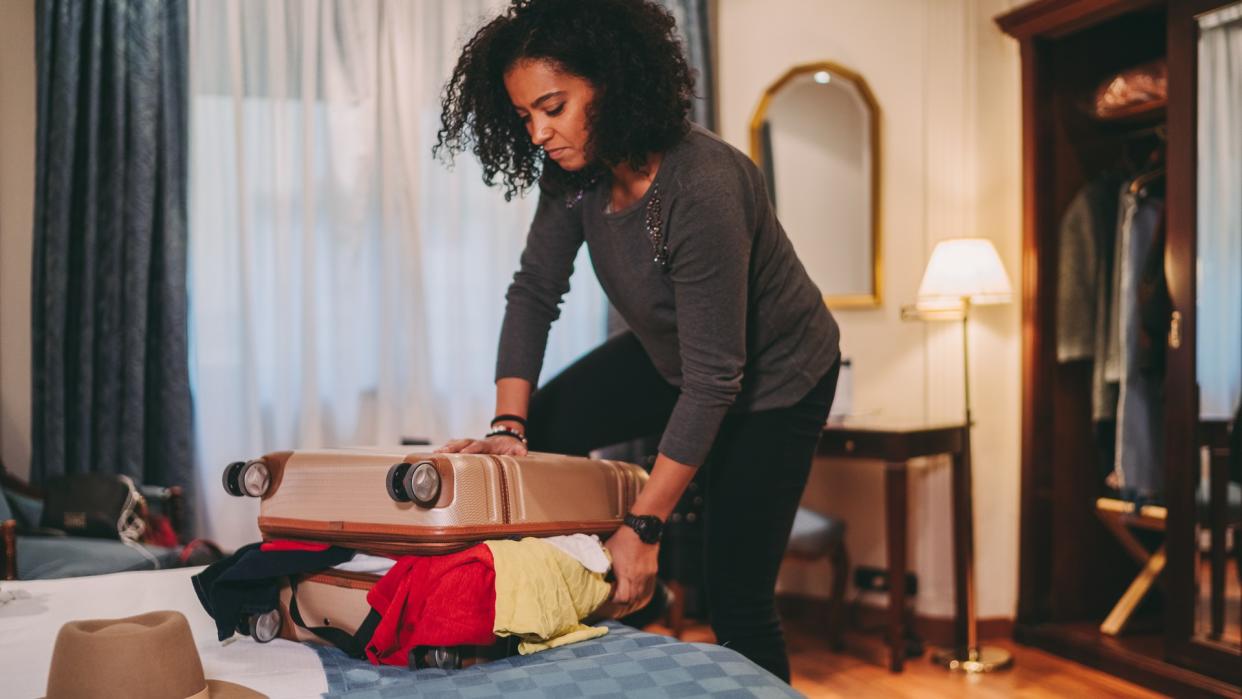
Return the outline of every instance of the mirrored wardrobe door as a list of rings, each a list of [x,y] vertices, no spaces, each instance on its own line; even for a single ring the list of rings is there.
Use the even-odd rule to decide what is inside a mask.
[[[1194,637],[1230,649],[1242,649],[1242,455],[1239,451],[1239,402],[1242,397],[1242,1],[1198,15],[1197,151],[1196,324],[1198,331],[1195,355],[1200,430],[1199,467],[1195,522],[1196,582]]]
[[[1239,591],[1242,562],[1242,501],[1238,415],[1242,391],[1242,0],[1182,0],[1168,4],[1169,124],[1167,190],[1168,196],[1165,271],[1174,312],[1169,323],[1165,385],[1168,502],[1168,564],[1164,577],[1167,596],[1166,655],[1172,662],[1225,683],[1234,693],[1242,683],[1242,598]]]

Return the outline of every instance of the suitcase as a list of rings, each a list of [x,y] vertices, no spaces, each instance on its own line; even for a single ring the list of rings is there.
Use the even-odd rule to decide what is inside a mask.
[[[223,473],[224,488],[235,496],[261,497],[259,528],[265,539],[298,539],[320,541],[376,553],[429,555],[457,551],[486,539],[583,533],[607,536],[617,529],[647,480],[647,474],[641,467],[623,462],[534,453],[524,457],[471,454],[424,454],[374,449],[277,451],[255,460],[230,464]]]
[[[362,652],[378,619],[367,602],[367,595],[379,576],[335,570],[326,570],[314,574],[297,576],[292,584],[286,583],[280,590],[278,610],[250,618],[250,635],[262,644],[278,637],[293,641],[334,645],[357,657],[363,657]],[[454,669],[517,654],[517,638],[504,638],[489,646],[428,646],[415,649],[409,661],[410,670],[431,667]],[[369,621],[371,626],[359,637],[357,632]]]

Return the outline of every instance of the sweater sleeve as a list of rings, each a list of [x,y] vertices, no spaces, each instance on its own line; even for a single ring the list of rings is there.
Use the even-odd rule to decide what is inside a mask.
[[[724,417],[740,393],[746,357],[746,337],[748,282],[752,237],[743,203],[746,195],[740,187],[713,182],[694,187],[672,206],[667,224],[671,280],[673,288],[682,376],[681,391],[659,445],[660,452],[679,462],[697,466],[705,462]]]
[[[568,208],[564,199],[541,190],[536,212],[529,231],[518,269],[506,295],[506,307],[500,335],[495,378],[518,377],[537,384],[543,361],[550,325],[560,314],[560,303],[569,289],[574,260],[583,241],[582,221],[579,208]]]

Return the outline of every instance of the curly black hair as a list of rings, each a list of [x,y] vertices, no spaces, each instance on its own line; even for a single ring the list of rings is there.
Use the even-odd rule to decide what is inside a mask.
[[[481,162],[486,185],[504,184],[506,201],[538,182],[553,192],[574,191],[593,181],[609,167],[625,163],[642,168],[649,153],[666,151],[687,133],[695,77],[685,58],[672,14],[652,0],[513,0],[506,11],[480,28],[464,47],[441,98],[441,125],[432,154],[451,162],[454,155],[470,148]],[[589,166],[577,172],[564,171],[533,144],[504,87],[503,76],[520,59],[549,60],[563,70],[591,82],[596,97],[587,109]]]

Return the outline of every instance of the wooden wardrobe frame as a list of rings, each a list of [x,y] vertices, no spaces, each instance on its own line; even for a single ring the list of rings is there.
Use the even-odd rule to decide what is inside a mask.
[[[1232,0],[1037,0],[996,18],[1002,30],[1019,41],[1021,55],[1023,183],[1022,294],[1022,440],[1020,564],[1017,639],[1177,696],[1241,696],[1242,654],[1194,637],[1195,492],[1198,476],[1198,397],[1195,382],[1196,134],[1198,14],[1230,4]],[[1075,78],[1074,52],[1105,58],[1113,45],[1090,44],[1086,38],[1094,33],[1114,41],[1119,64],[1132,52],[1135,63],[1162,47],[1169,69],[1169,94],[1164,116],[1168,134],[1166,164],[1166,275],[1174,308],[1180,315],[1179,340],[1168,347],[1166,383],[1166,495],[1168,507],[1162,649],[1140,653],[1119,640],[1089,633],[1089,620],[1097,623],[1138,570],[1093,512],[1101,484],[1086,453],[1079,459],[1071,451],[1090,442],[1090,400],[1082,401],[1083,368],[1057,366],[1055,353],[1056,239],[1059,222],[1072,191],[1090,174],[1089,155],[1078,150],[1064,116]],[[1128,43],[1119,28],[1133,25],[1136,38]],[[1099,67],[1080,62],[1088,74]]]

